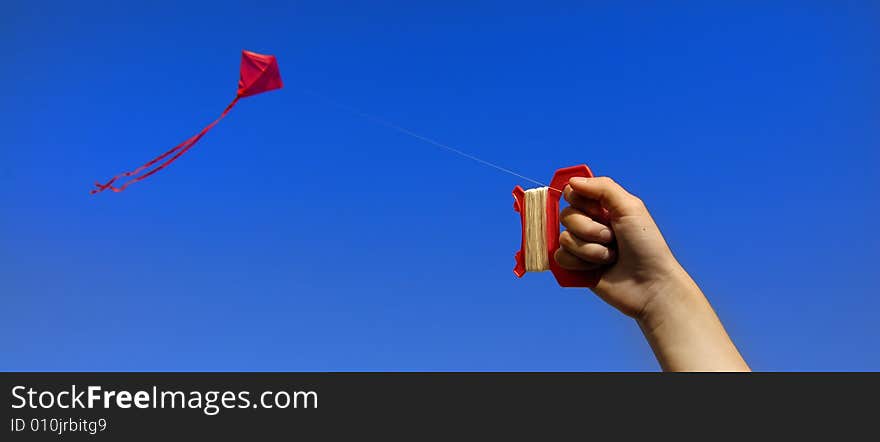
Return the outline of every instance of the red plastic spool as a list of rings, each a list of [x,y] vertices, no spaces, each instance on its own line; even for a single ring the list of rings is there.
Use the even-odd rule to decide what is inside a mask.
[[[561,287],[595,287],[601,276],[601,270],[589,271],[570,271],[563,268],[555,261],[554,255],[559,246],[560,225],[559,220],[559,202],[561,195],[561,191],[573,177],[584,177],[589,178],[594,176],[588,166],[583,164],[559,169],[555,172],[549,186],[545,209],[546,217],[546,239],[550,270]],[[525,190],[518,185],[513,189],[514,205],[514,210],[520,214],[522,233],[520,250],[515,254],[516,265],[514,271],[517,277],[521,277],[526,273],[524,248],[526,240],[525,235],[525,208],[524,204]]]

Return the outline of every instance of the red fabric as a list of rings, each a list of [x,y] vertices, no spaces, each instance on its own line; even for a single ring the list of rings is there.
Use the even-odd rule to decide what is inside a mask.
[[[237,95],[216,120],[188,139],[134,170],[116,175],[104,184],[96,183],[96,188],[89,193],[94,194],[109,190],[120,193],[132,184],[145,179],[168,166],[189,150],[196,143],[212,128],[230,112],[240,99],[246,97],[269,91],[283,87],[276,59],[273,55],[264,55],[244,50],[242,54],[242,59],[240,69],[240,76]],[[131,178],[120,186],[113,186],[118,181],[125,178]],[[170,156],[171,157],[157,166],[152,166]]]
[[[277,63],[276,57],[271,55],[264,55],[244,50],[242,53],[242,58],[240,70],[240,78],[238,88],[238,97],[246,97],[273,90],[282,88],[283,84]]]

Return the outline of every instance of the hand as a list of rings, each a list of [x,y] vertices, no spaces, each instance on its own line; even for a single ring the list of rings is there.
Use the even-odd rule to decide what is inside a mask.
[[[560,220],[567,230],[560,234],[560,246],[555,255],[555,259],[561,266],[570,270],[590,270],[603,266],[607,266],[593,291],[604,300],[630,317],[640,318],[658,290],[680,271],[680,267],[643,202],[608,177],[594,178],[572,178],[562,194],[570,206],[561,211]]]
[[[608,177],[595,178],[572,178],[564,190],[564,195],[570,206],[562,211],[560,219],[567,230],[560,234],[560,246],[555,255],[556,262],[571,270],[591,270],[603,267],[602,275],[593,291],[604,300],[624,313],[636,319],[663,369],[675,371],[748,371],[749,367],[738,352],[702,291],[678,263],[642,201],[629,193]]]

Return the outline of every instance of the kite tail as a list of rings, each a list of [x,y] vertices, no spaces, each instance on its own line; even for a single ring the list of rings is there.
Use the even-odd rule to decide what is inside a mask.
[[[235,105],[241,97],[239,94],[226,108],[219,117],[195,135],[191,137],[169,150],[134,170],[116,175],[104,184],[96,183],[96,189],[91,190],[89,194],[96,194],[108,189],[118,193],[126,189],[129,185],[145,179],[168,166],[185,153],[222,119],[224,118]],[[172,154],[175,154],[169,159],[139,176],[139,174]],[[115,182],[122,178],[134,177],[118,187],[114,186]]]

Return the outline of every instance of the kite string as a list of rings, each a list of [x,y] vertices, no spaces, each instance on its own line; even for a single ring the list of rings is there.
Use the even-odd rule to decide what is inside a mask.
[[[563,191],[553,188],[537,180],[525,176],[506,168],[475,156],[443,143],[417,133],[379,117],[362,111],[352,106],[343,104],[311,90],[305,89],[305,93],[319,99],[324,102],[357,115],[361,117],[427,143],[480,163],[529,182],[561,192]]]

